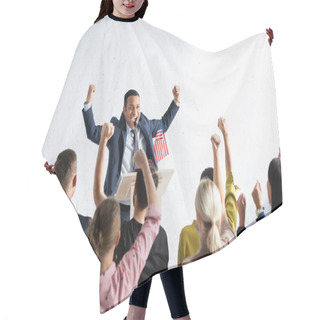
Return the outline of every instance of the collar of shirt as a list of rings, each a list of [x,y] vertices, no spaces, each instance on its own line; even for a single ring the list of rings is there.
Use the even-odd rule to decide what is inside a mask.
[[[135,129],[131,129],[127,123],[126,121],[126,133],[127,135],[132,133],[130,132]],[[137,126],[135,130],[136,132],[137,138],[139,138],[138,136],[140,133],[140,128]]]

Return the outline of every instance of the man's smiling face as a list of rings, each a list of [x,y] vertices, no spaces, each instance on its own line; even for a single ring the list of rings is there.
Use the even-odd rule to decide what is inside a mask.
[[[141,112],[140,103],[140,97],[138,96],[129,96],[127,99],[126,104],[127,105],[123,107],[123,113],[126,121],[128,125],[131,129],[135,129],[137,127]]]

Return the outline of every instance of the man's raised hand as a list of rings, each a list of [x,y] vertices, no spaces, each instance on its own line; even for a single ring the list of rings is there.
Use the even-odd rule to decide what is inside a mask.
[[[92,100],[93,95],[95,92],[96,88],[94,84],[90,84],[88,90],[86,101],[85,103],[88,104],[90,104]]]
[[[177,103],[175,104],[179,106],[180,104],[180,87],[177,85],[175,85],[172,91],[174,98],[174,102]]]

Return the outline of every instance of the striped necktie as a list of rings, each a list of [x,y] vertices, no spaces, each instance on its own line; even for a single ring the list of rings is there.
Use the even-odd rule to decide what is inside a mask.
[[[133,135],[133,150],[134,154],[139,150],[138,145],[138,141],[137,137],[136,130],[134,130],[132,129],[131,131]],[[134,162],[134,170],[138,169],[137,168],[136,164]]]

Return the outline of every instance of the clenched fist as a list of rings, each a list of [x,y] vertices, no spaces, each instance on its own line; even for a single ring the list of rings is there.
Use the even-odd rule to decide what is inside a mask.
[[[175,85],[172,91],[174,98],[174,102],[177,103],[175,104],[179,106],[180,104],[180,87],[177,85]]]
[[[226,120],[225,118],[220,117],[218,120],[218,127],[221,131],[224,137],[225,136],[228,134]]]
[[[213,150],[216,151],[217,151],[219,146],[221,142],[221,141],[220,137],[216,134],[215,134],[211,136],[211,141]]]
[[[142,169],[146,167],[148,167],[148,160],[145,153],[142,149],[139,149],[134,155],[133,159],[136,164],[138,168]]]
[[[101,135],[101,139],[108,140],[113,136],[114,130],[114,125],[111,123],[104,123],[102,127]]]

